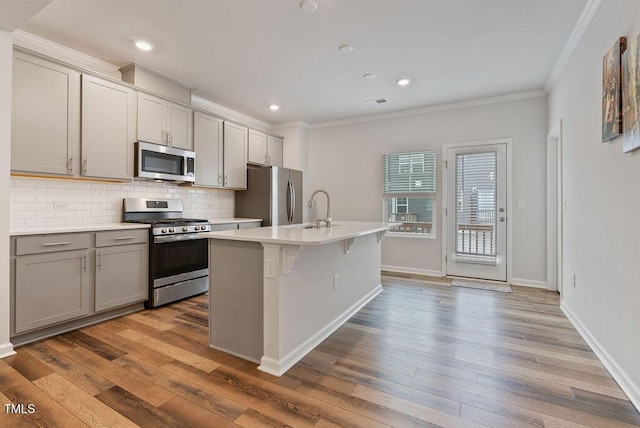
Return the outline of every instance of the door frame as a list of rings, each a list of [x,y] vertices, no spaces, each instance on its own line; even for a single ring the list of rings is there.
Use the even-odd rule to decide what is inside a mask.
[[[559,291],[562,300],[563,278],[563,212],[564,208],[563,183],[562,129],[562,119],[547,135],[547,244],[546,289],[553,291]]]
[[[442,267],[442,275],[447,277],[447,263],[446,259],[447,251],[447,235],[449,218],[447,214],[448,199],[450,196],[450,192],[447,181],[447,151],[450,149],[490,145],[506,144],[506,177],[507,181],[506,192],[507,228],[506,251],[506,260],[507,284],[512,282],[512,214],[512,139],[504,139],[486,140],[455,143],[450,143],[442,145],[441,173],[440,175],[442,183],[442,205],[441,209],[442,227],[442,239],[441,243],[442,249],[441,255]]]

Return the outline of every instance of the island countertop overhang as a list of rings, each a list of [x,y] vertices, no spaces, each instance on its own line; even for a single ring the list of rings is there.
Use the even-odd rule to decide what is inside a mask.
[[[201,233],[200,236],[212,239],[229,240],[251,242],[259,242],[263,244],[308,245],[321,245],[375,233],[383,233],[399,223],[342,221],[336,221],[331,227],[311,228],[305,228],[309,223],[293,225],[280,226]]]

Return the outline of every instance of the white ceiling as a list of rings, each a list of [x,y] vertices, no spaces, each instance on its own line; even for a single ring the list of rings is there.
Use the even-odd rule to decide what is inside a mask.
[[[587,0],[316,0],[319,7],[315,13],[305,14],[298,8],[298,0],[55,0],[21,28],[26,31],[118,65],[137,63],[194,86],[194,94],[272,124],[301,120],[310,124],[534,90],[543,88],[585,5]],[[156,49],[149,53],[138,52],[131,43],[138,38],[150,41]],[[407,76],[413,80],[410,86],[402,88],[395,84],[396,79]],[[353,53],[343,54],[337,50],[341,44],[354,46]],[[386,104],[368,104],[363,101],[386,97]],[[266,108],[271,103],[281,104],[281,110],[273,113]],[[367,72],[377,76],[372,82],[361,78]]]

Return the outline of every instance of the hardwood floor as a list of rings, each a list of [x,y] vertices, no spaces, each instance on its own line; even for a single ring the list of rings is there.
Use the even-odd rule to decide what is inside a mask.
[[[256,365],[207,347],[207,296],[200,296],[162,308],[141,312],[17,348],[18,354],[0,361],[0,403],[24,404],[23,414],[11,414],[0,408],[0,426],[74,426],[225,427],[237,426],[364,427],[490,426],[501,427],[619,427],[640,426],[640,416],[558,307],[558,294],[515,286],[513,294],[449,287],[446,280],[383,275],[384,291],[280,379],[257,370]],[[27,412],[27,403],[35,406],[34,413]]]

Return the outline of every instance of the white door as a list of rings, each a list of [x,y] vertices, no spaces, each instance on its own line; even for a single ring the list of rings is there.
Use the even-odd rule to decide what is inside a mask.
[[[446,153],[446,175],[447,185],[446,218],[447,237],[446,246],[446,275],[502,281],[507,281],[507,222],[508,218],[507,205],[507,147],[506,143],[447,148]]]

